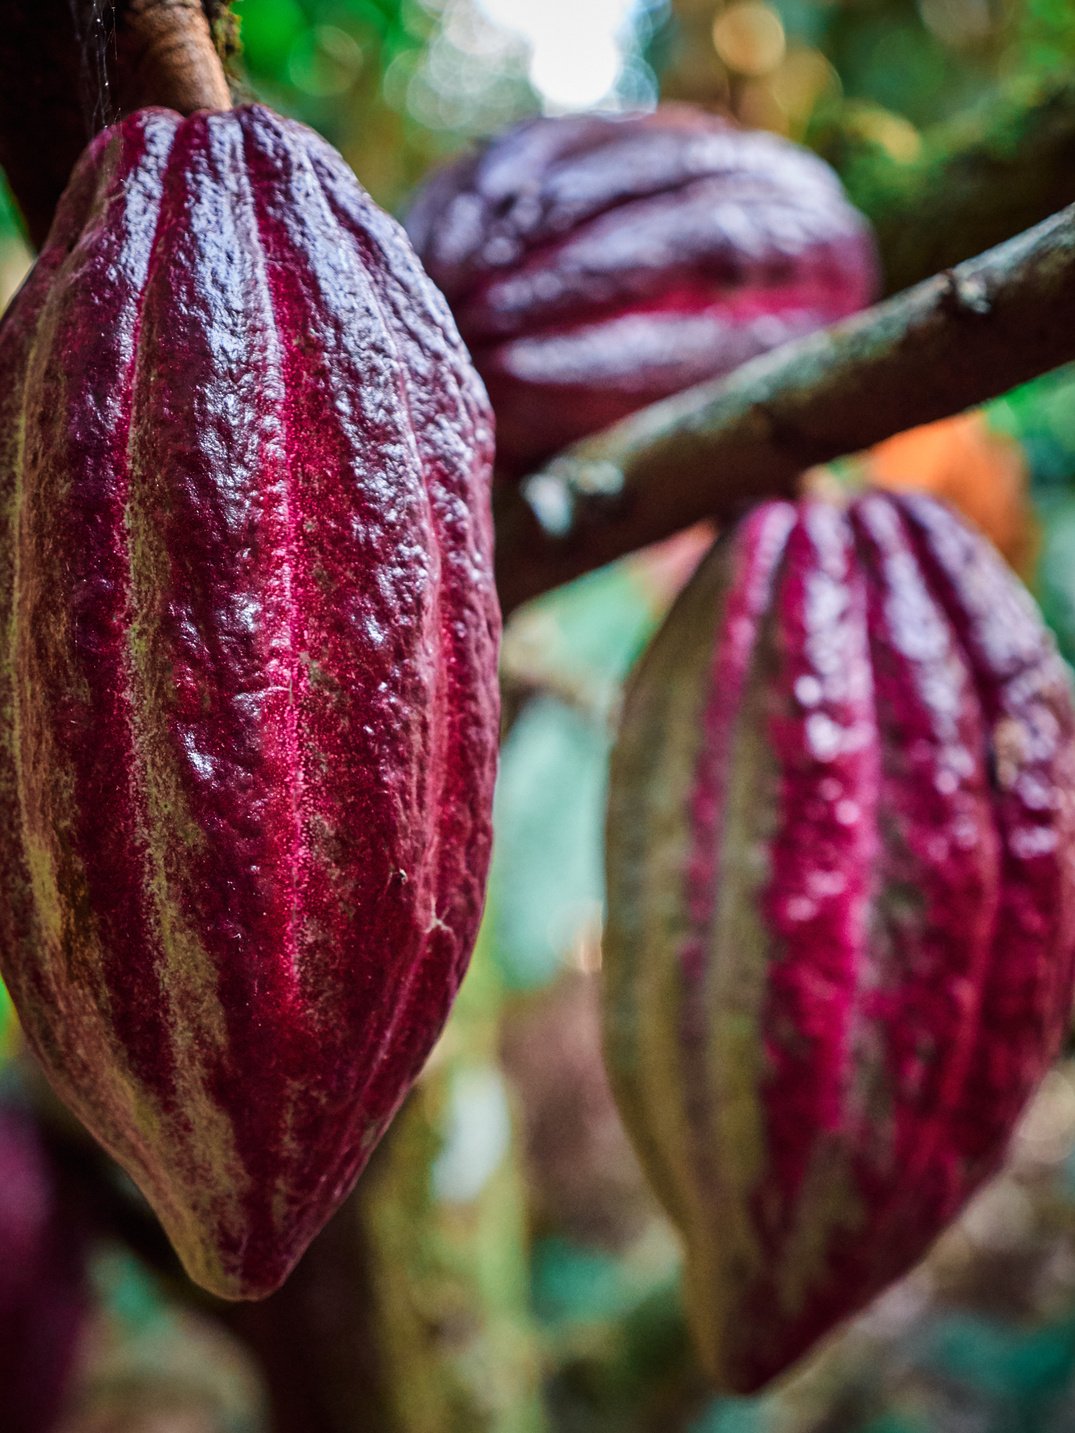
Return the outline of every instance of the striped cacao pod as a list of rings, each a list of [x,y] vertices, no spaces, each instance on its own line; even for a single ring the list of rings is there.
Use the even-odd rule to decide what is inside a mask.
[[[865,220],[850,206],[834,173],[817,157],[772,134],[744,131],[701,110],[673,104],[646,115],[543,118],[525,122],[435,175],[419,193],[407,222],[418,253],[447,297],[497,413],[497,467],[517,475],[564,445],[691,384],[721,376],[763,350],[851,313],[870,301],[877,281],[874,248]]]
[[[146,1192],[193,1278],[225,1297],[260,1297],[276,1287],[351,1185],[435,1041],[469,957],[484,895],[498,721],[496,612],[488,506],[491,424],[483,394],[446,310],[398,227],[369,201],[338,154],[311,132],[256,106],[184,119],[164,110],[144,110],[99,136],[79,162],[41,256],[0,329],[0,456],[6,525],[0,534],[0,622],[2,969],[28,1037],[57,1090]]]
[[[5,1091],[0,1101],[0,1327],[0,1407],[5,1433],[51,1433],[60,1414],[77,1360],[79,1343],[89,1305],[87,1276],[88,1230],[84,1215],[65,1186],[29,1112]]]
[[[814,501],[762,504],[717,544],[679,598],[630,688],[612,772],[608,840],[609,913],[604,970],[606,1050],[618,1103],[650,1178],[686,1240],[687,1306],[705,1364],[721,1389],[754,1391],[913,1264],[1001,1161],[1015,1121],[1056,1053],[1068,1022],[1075,974],[1075,718],[1067,673],[1029,597],[986,541],[931,497],[866,494],[846,507]]]

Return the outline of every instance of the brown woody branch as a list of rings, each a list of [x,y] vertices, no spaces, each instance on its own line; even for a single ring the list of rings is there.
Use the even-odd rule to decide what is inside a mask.
[[[95,132],[125,113],[149,104],[166,105],[187,114],[201,108],[224,108],[230,103],[228,87],[209,24],[222,7],[214,0],[87,0],[8,0],[0,27],[0,161],[21,208],[33,243],[41,244],[75,160]]]
[[[793,493],[804,469],[865,448],[901,430],[960,412],[1075,358],[1075,212],[1074,205],[1025,233],[870,310],[747,364],[727,379],[686,391],[576,445],[516,489],[503,489],[497,506],[498,582],[506,612],[532,596],[707,517],[726,518],[751,499]]]

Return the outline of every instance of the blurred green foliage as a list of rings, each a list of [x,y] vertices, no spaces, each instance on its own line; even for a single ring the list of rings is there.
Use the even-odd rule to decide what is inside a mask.
[[[247,75],[257,95],[320,129],[347,155],[375,198],[395,208],[429,165],[471,138],[534,108],[534,97],[519,68],[517,48],[482,20],[481,12],[428,0],[238,0],[236,7]]]

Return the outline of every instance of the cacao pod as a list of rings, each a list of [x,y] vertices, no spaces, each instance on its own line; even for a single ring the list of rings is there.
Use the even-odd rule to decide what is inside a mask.
[[[67,1193],[29,1113],[6,1093],[0,1101],[0,1399],[5,1433],[49,1433],[60,1413],[74,1368],[88,1302],[86,1272],[87,1226]]]
[[[354,1180],[434,1042],[470,955],[484,893],[497,734],[497,637],[488,495],[492,421],[450,317],[398,227],[372,204],[337,153],[307,129],[254,105],[227,113],[140,112],[99,136],[79,162],[41,256],[0,329],[0,459],[7,524],[0,539],[3,738],[0,769],[3,970],[28,1037],[58,1092],[146,1192],[194,1280],[225,1297],[260,1297],[277,1286]]]
[[[1015,1121],[1058,1048],[1068,1020],[1075,977],[1075,716],[1067,674],[1031,600],[991,547],[932,497],[868,493],[846,507],[819,501],[763,503],[716,545],[680,596],[629,690],[611,778],[604,989],[606,1049],[617,1100],[648,1174],[686,1240],[687,1305],[706,1366],[720,1388],[741,1393],[759,1388],[912,1264],[1001,1161]]]
[[[763,350],[855,311],[870,301],[877,281],[874,248],[865,220],[849,205],[834,173],[817,157],[772,134],[744,131],[701,110],[673,104],[646,115],[543,118],[525,122],[435,175],[420,192],[406,223],[419,255],[447,297],[497,413],[497,467],[517,475],[565,444],[693,383],[721,376]]]

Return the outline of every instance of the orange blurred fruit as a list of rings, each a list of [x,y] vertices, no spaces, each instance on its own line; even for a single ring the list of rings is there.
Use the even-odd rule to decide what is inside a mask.
[[[1039,537],[1030,499],[1027,468],[1020,445],[1007,435],[991,430],[983,414],[977,411],[909,430],[881,443],[864,455],[867,474],[875,484],[893,490],[912,489],[927,492],[950,502],[985,533],[1017,572],[1026,577],[1032,571]]]

